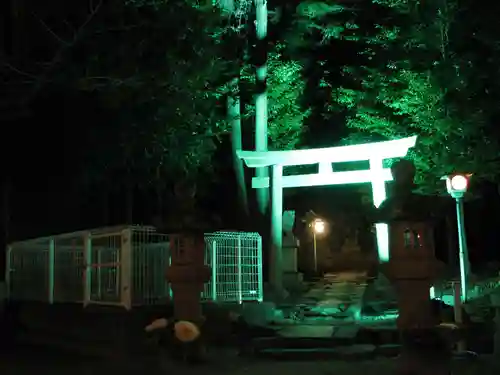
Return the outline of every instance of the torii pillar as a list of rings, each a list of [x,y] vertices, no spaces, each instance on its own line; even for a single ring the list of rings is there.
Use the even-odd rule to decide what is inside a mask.
[[[251,168],[273,167],[271,177],[253,177],[252,182],[252,187],[258,189],[271,187],[271,249],[270,266],[271,282],[276,292],[280,294],[283,288],[282,243],[283,188],[304,187],[366,183],[371,183],[374,206],[378,207],[386,198],[386,181],[392,181],[391,169],[383,167],[384,160],[403,157],[407,155],[408,150],[416,145],[417,135],[408,138],[372,143],[326,148],[284,151],[238,151],[237,155]],[[382,263],[388,260],[389,252],[389,241],[388,228],[386,224],[376,224],[377,242],[379,259]],[[332,163],[354,162],[352,161],[369,161],[369,170],[363,170],[336,172],[332,170]],[[311,165],[318,164],[318,173],[287,176],[283,174],[283,168],[288,166]]]

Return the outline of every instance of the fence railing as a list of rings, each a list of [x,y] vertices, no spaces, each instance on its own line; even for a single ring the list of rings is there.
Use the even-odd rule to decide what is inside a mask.
[[[234,301],[242,302],[245,301],[262,300],[263,291],[262,272],[262,243],[260,235],[256,233],[224,232],[219,232],[205,235],[205,263],[212,268],[212,279],[205,285],[203,296],[206,299],[225,302]]]
[[[85,305],[92,304],[118,305],[130,308],[135,305],[165,304],[170,298],[171,292],[170,286],[165,278],[165,271],[170,262],[170,242],[169,235],[156,232],[152,227],[113,227],[35,239],[10,244],[7,253],[7,285],[9,299],[54,303],[61,302],[79,302]],[[226,302],[261,301],[263,296],[262,283],[262,244],[260,235],[255,233],[237,232],[217,232],[205,235],[205,263],[212,268],[211,280],[205,284],[202,298],[206,300]]]

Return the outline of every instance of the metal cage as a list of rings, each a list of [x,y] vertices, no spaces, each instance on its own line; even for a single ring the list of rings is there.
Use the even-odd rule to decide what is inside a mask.
[[[7,283],[8,297],[16,300],[35,301],[52,303],[71,302],[122,306],[129,309],[135,306],[162,304],[170,299],[171,289],[165,278],[165,271],[170,262],[170,235],[159,233],[152,227],[127,226],[98,229],[29,240],[10,244],[7,253]],[[212,270],[211,279],[205,285],[202,300],[224,302],[263,301],[262,256],[262,242],[259,234],[242,232],[217,232],[205,235],[205,262]]]
[[[205,263],[212,268],[212,279],[204,286],[203,298],[220,302],[262,301],[263,291],[262,266],[262,243],[261,236],[256,233],[232,232],[218,232],[205,235]]]

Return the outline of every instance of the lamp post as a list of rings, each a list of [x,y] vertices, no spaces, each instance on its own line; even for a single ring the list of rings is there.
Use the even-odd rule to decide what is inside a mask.
[[[466,237],[464,215],[464,211],[463,198],[468,188],[469,180],[472,175],[470,174],[454,174],[452,175],[444,176],[442,179],[446,181],[447,192],[455,199],[456,205],[459,251],[460,272],[461,286],[461,297],[462,301],[467,301],[467,289],[470,267]]]
[[[313,245],[314,265],[314,270],[316,274],[317,272],[317,238],[316,240],[317,234],[321,234],[324,233],[325,229],[325,222],[321,219],[315,219],[312,224],[313,234]]]

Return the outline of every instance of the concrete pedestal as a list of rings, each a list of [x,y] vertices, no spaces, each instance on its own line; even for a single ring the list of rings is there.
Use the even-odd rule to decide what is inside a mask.
[[[401,331],[402,351],[398,361],[398,375],[450,375],[451,351],[447,343],[440,334],[437,329],[426,329],[424,330],[405,330]]]

